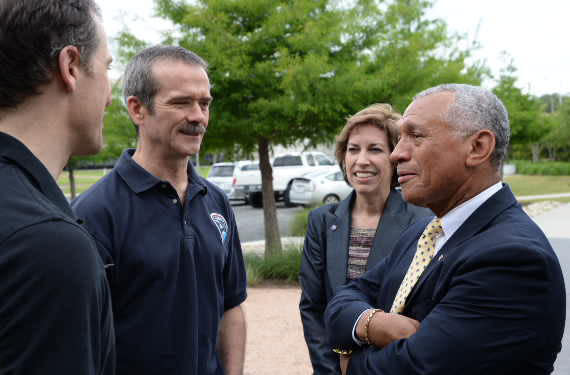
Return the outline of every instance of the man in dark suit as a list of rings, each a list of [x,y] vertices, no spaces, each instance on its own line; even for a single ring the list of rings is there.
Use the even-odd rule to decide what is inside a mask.
[[[366,374],[549,374],[560,348],[565,316],[565,293],[561,269],[557,258],[543,233],[523,211],[507,185],[501,182],[501,168],[510,136],[507,110],[495,95],[479,87],[452,84],[438,86],[420,93],[406,111],[401,122],[401,138],[391,156],[397,167],[400,183],[405,199],[412,203],[430,208],[437,216],[432,219],[420,220],[403,234],[391,256],[339,291],[326,308],[325,319],[331,344],[342,351],[342,371],[351,375]]]

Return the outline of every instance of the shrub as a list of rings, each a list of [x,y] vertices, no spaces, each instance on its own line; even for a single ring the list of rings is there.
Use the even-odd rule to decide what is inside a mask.
[[[273,255],[267,258],[253,253],[246,254],[245,259],[248,277],[248,285],[256,285],[263,281],[284,281],[290,283],[297,283],[301,264],[302,254],[302,249],[297,247],[288,247],[280,254]]]
[[[308,223],[308,218],[310,211],[316,207],[306,207],[301,211],[297,213],[292,222],[291,227],[291,235],[299,237],[305,237],[307,231]]]
[[[562,176],[566,176],[570,175],[570,162],[559,162],[551,161],[537,162],[533,162],[526,160],[513,160],[509,162],[516,165],[516,173],[523,175],[541,175]]]

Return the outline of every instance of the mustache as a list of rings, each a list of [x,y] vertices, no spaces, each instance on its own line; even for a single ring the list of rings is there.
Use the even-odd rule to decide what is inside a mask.
[[[181,130],[186,133],[193,134],[193,135],[204,134],[206,131],[206,127],[202,124],[198,122],[192,122],[190,123],[186,123],[183,125]]]

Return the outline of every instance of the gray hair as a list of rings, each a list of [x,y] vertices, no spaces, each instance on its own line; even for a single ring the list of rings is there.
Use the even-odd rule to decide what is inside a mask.
[[[487,129],[491,131],[495,134],[496,142],[495,149],[491,156],[491,161],[499,170],[505,158],[511,134],[510,130],[508,113],[505,107],[499,98],[491,92],[478,86],[462,84],[442,84],[423,91],[414,97],[414,100],[433,94],[445,92],[449,92],[454,93],[454,101],[449,107],[448,112],[442,115],[442,119],[456,128],[462,136],[467,137],[480,130]]]
[[[154,78],[152,74],[152,67],[157,62],[167,60],[184,62],[190,65],[194,65],[202,67],[207,72],[208,65],[206,61],[196,54],[182,47],[176,46],[157,45],[145,49],[138,53],[129,63],[126,68],[123,79],[124,83],[123,88],[123,96],[126,105],[128,97],[133,96],[137,97],[148,109],[152,114],[154,110],[154,98],[159,89],[159,83]]]

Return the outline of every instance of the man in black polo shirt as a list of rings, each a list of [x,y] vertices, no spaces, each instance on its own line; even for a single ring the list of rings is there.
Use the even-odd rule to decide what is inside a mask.
[[[96,153],[101,147],[104,109],[110,104],[111,90],[106,70],[111,61],[98,8],[92,0],[1,0],[0,5],[0,352],[0,374],[85,375],[114,374],[115,361],[114,340],[110,293],[103,264],[92,238],[76,219],[56,180],[71,156]]]
[[[136,150],[126,150],[112,171],[76,200],[72,205],[77,215],[82,218],[97,241],[99,250],[106,264],[113,264],[108,270],[112,292],[117,341],[117,373],[123,375],[169,374],[192,375],[242,374],[246,332],[244,315],[241,306],[246,297],[246,278],[240,244],[233,212],[223,192],[199,176],[189,162],[189,157],[198,152],[209,121],[210,85],[204,60],[195,54],[181,47],[157,46],[143,50],[129,63],[124,78],[124,94],[131,119],[137,127],[139,136]]]

